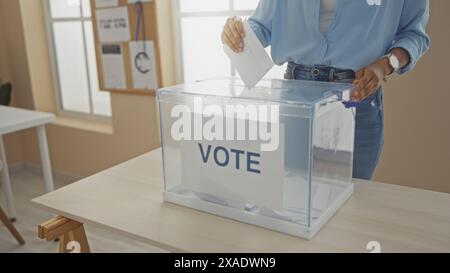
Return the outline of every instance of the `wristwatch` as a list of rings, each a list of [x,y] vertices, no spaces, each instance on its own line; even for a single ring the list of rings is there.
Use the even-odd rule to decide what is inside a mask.
[[[384,56],[388,59],[390,65],[393,69],[393,73],[396,72],[400,69],[400,62],[398,58],[392,53],[390,53]]]

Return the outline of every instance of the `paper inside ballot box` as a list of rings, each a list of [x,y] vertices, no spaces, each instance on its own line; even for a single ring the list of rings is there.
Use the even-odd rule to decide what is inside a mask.
[[[277,150],[271,151],[261,151],[261,141],[251,141],[181,141],[181,159],[182,184],[183,188],[208,196],[211,201],[224,205],[244,209],[246,203],[278,210],[283,207],[284,177],[284,148],[283,139],[280,135],[280,142]],[[282,136],[284,129],[280,128],[280,133]]]

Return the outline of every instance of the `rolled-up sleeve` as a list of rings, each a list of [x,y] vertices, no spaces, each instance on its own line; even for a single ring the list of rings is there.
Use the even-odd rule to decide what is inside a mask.
[[[412,70],[415,66],[420,58],[426,53],[430,46],[430,37],[426,32],[429,16],[429,0],[405,0],[398,31],[395,39],[391,48],[403,48],[409,53],[410,59],[410,63],[405,67],[398,71],[399,74],[403,74]]]
[[[272,22],[276,6],[276,0],[261,0],[254,14],[249,18],[248,22],[250,26],[257,36],[264,47],[271,45]]]

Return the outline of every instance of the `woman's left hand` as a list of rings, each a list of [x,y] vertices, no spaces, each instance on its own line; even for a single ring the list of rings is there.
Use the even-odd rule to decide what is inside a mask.
[[[390,67],[389,63],[386,57],[360,70],[356,74],[356,78],[354,82],[355,87],[352,93],[351,99],[354,101],[361,101],[365,99],[371,95],[375,93],[385,79],[388,74],[386,71],[386,67]]]

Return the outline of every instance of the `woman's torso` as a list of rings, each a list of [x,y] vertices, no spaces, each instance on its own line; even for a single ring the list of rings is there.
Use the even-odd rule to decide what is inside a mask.
[[[326,32],[322,33],[320,29],[320,11],[321,1],[313,0],[285,0],[281,1],[273,0],[273,10],[271,36],[272,55],[275,63],[282,64],[289,61],[308,65],[320,64],[349,69],[358,70],[385,54],[394,41],[400,21],[404,0],[336,0],[335,15]]]
[[[319,0],[321,1],[320,8],[320,31],[321,33],[325,33],[333,22],[336,14],[336,0]]]

